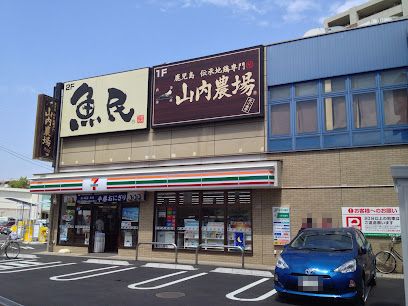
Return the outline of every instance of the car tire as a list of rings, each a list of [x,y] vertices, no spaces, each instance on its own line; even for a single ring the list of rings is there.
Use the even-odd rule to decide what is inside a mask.
[[[374,274],[370,282],[370,286],[374,287],[374,285],[375,287],[377,283],[376,282],[376,271],[374,271]]]
[[[283,302],[287,300],[287,294],[286,294],[282,292],[277,292],[278,301],[282,301]]]

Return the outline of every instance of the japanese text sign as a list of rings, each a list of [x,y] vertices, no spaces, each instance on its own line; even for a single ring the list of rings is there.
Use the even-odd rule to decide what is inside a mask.
[[[52,161],[54,157],[54,147],[56,139],[56,130],[57,106],[57,102],[53,100],[53,98],[46,95],[40,94],[38,97],[37,107],[36,124],[34,145],[33,154],[33,159],[39,159],[43,160]]]
[[[366,207],[354,206],[352,207],[342,207],[342,219],[343,227],[355,227],[359,229],[367,236],[380,236],[399,235],[401,234],[400,223],[399,207]]]
[[[61,137],[73,136],[130,130],[143,129],[147,128],[148,86],[149,68],[141,69],[97,77],[68,82],[64,83],[63,102],[61,124]]]
[[[152,99],[152,126],[156,127],[183,124],[257,116],[263,115],[263,94],[262,47],[232,52],[189,61],[155,67],[153,74]]]
[[[273,213],[273,233],[274,245],[287,245],[290,241],[290,207],[272,207]]]

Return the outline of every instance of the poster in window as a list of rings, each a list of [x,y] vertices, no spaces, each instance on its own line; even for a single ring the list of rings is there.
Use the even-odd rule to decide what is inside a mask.
[[[131,221],[138,222],[139,220],[139,208],[137,207],[125,207],[123,208],[122,209],[122,220],[127,221]]]

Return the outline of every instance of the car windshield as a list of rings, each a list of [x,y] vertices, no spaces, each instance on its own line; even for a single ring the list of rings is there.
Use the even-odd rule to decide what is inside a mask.
[[[303,249],[323,251],[344,251],[351,250],[353,245],[352,242],[352,238],[351,234],[342,232],[303,232],[289,245],[292,247],[298,249]]]

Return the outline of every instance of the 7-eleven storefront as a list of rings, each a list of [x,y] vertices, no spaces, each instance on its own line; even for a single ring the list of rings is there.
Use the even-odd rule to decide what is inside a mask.
[[[57,199],[53,213],[51,241],[55,252],[64,247],[72,252],[83,253],[105,252],[134,257],[137,242],[154,242],[164,243],[153,247],[145,246],[138,251],[141,258],[174,259],[169,243],[176,243],[180,252],[180,259],[193,259],[196,247],[200,244],[204,244],[202,252],[208,261],[239,261],[236,250],[221,247],[225,245],[238,245],[243,247],[249,262],[259,263],[265,254],[270,255],[273,250],[273,243],[271,219],[272,213],[272,201],[279,202],[280,191],[278,181],[278,161],[259,161],[187,166],[172,166],[86,172],[70,172],[41,175],[32,180],[30,190],[35,193],[55,194]]]

